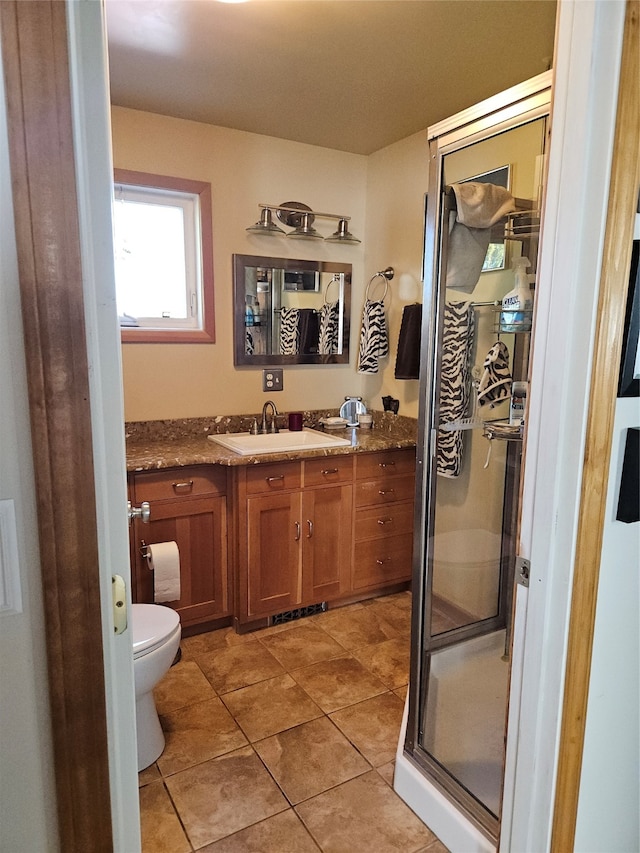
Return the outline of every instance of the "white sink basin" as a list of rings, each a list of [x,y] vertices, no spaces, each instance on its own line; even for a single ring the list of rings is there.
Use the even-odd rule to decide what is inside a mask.
[[[309,428],[305,428],[301,431],[293,431],[283,430],[274,434],[254,435],[245,433],[208,435],[209,439],[241,455],[252,455],[316,449],[330,449],[342,446],[351,446],[351,439],[326,434]]]

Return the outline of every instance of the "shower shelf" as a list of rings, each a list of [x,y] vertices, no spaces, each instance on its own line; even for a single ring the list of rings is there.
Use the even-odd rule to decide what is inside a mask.
[[[493,309],[494,313],[493,328],[496,333],[501,334],[517,334],[530,333],[532,324],[533,314],[533,308],[521,310],[518,309],[510,310],[510,313],[524,314],[524,321],[523,325],[528,328],[516,329],[512,328],[514,324],[501,322],[501,317],[503,310],[502,306],[498,306]]]
[[[484,436],[490,440],[497,439],[507,441],[522,442],[523,438],[523,427],[510,424],[508,421],[494,421],[484,423]]]
[[[538,238],[540,230],[540,211],[533,209],[526,209],[513,212],[505,217],[504,232],[503,238],[506,240],[517,241],[528,239]]]
[[[479,420],[474,420],[470,417],[461,419],[440,424],[439,429],[445,432],[450,432],[482,428],[486,427],[486,422]]]

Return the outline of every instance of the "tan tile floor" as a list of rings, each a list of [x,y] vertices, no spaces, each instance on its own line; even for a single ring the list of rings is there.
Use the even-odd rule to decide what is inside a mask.
[[[158,762],[139,774],[143,853],[313,853],[447,853],[446,848],[392,790],[394,762],[409,674],[410,593],[399,593],[240,636],[228,628],[182,640],[182,658],[155,689],[156,701],[167,744]]]

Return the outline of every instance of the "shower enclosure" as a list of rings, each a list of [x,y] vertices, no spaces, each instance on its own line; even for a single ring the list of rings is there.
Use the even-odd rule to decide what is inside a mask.
[[[533,302],[549,109],[550,75],[544,74],[429,129],[430,168],[425,245],[421,383],[414,560],[412,666],[404,756],[490,842],[497,843],[500,824],[510,672],[511,618],[516,576],[520,483],[525,425],[512,409],[514,382],[527,383],[533,309],[516,318],[501,313],[501,300],[514,286],[513,261],[520,256],[528,257]],[[465,191],[473,191],[487,219],[480,228],[462,226]],[[526,384],[515,386],[525,400]]]

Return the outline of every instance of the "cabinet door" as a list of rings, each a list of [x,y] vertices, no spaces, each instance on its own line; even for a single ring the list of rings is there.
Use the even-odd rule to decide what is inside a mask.
[[[247,499],[248,551],[247,556],[248,616],[258,616],[286,611],[299,605],[301,598],[300,582],[302,529],[300,520],[301,498],[300,492],[254,496]]]
[[[145,525],[136,520],[134,527],[136,577],[135,600],[141,602],[153,602],[153,575],[142,553],[142,543],[151,544],[167,541],[176,541],[179,550],[181,591],[180,600],[170,603],[179,613],[183,627],[194,625],[229,614],[227,567],[227,538],[226,499],[221,496],[181,501],[159,502],[153,504],[151,521]]]
[[[310,604],[336,598],[347,593],[349,589],[352,522],[352,485],[312,489],[303,493],[302,510],[303,545],[303,604]]]
[[[403,534],[356,542],[355,549],[352,586],[354,591],[362,591],[376,588],[410,579],[412,567],[412,540],[411,535]]]

